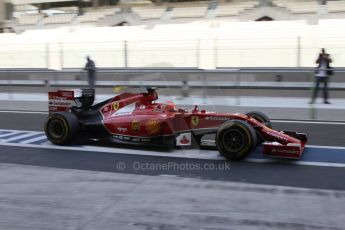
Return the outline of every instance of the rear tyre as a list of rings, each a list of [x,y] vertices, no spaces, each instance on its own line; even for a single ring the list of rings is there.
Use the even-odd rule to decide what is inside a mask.
[[[46,121],[44,126],[46,137],[47,135],[48,140],[57,145],[66,145],[72,142],[76,137],[79,131],[79,122],[77,118],[74,114],[67,112],[61,112],[59,113],[55,113],[49,116]]]
[[[249,155],[253,151],[257,144],[257,137],[254,128],[244,121],[240,120],[232,120],[222,124],[217,131],[216,138],[216,145],[219,152],[226,158],[230,160],[239,160],[243,159]]]

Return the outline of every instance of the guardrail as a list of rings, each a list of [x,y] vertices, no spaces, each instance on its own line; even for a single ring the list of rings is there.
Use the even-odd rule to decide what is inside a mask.
[[[152,87],[165,88],[181,88],[187,86],[192,89],[197,89],[205,87],[211,89],[235,89],[239,87],[242,89],[271,89],[294,90],[308,90],[314,85],[309,82],[242,82],[238,83],[234,82],[226,82],[228,83],[220,82],[221,83],[213,82],[208,82],[205,84],[200,81],[191,81],[187,82],[177,81],[169,81],[168,86],[166,82],[156,81],[96,81],[96,88],[112,88],[115,86],[123,86],[135,88],[140,88],[148,86]],[[24,80],[14,80],[10,81],[4,80],[0,80],[0,86],[7,86],[30,87],[87,87],[88,85],[87,81],[52,81],[34,80],[30,81]],[[329,89],[339,91],[345,91],[345,83],[329,83]]]
[[[261,68],[255,67],[246,67],[228,68],[206,69],[201,69],[192,67],[188,68],[181,68],[177,67],[173,68],[169,68],[161,67],[163,68],[156,67],[152,68],[148,67],[146,68],[97,68],[98,72],[146,72],[155,72],[172,73],[176,72],[191,73],[203,73],[208,72],[212,73],[225,72],[235,72],[240,71],[245,73],[248,72],[279,72],[283,73],[285,72],[308,73],[312,72],[316,67],[259,67]],[[56,70],[44,68],[0,68],[0,72],[47,72],[51,73],[56,72],[72,72],[77,73],[82,70],[78,68],[67,68],[60,70]],[[334,68],[335,72],[345,73],[345,67],[338,67]]]
[[[255,67],[251,68],[240,68],[225,68],[209,69],[187,68],[98,68],[97,71],[99,73],[111,73],[115,74],[126,73],[191,73],[195,74],[222,73],[282,73],[280,74],[289,73],[305,73],[309,74],[314,73],[315,67],[297,67],[299,68],[291,67],[278,67],[266,68],[268,67],[260,68]],[[59,74],[66,73],[77,74],[82,72],[81,69],[69,68],[64,69],[60,70],[55,70],[43,68],[28,68],[30,69],[22,68],[9,68],[5,69],[0,67],[0,73],[14,74],[17,73],[40,73]],[[340,74],[345,74],[345,67],[338,67],[334,68],[334,72]]]

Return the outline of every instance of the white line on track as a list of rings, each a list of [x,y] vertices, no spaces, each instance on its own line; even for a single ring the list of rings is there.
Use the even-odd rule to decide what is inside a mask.
[[[43,134],[45,133],[41,131],[36,131],[22,130],[8,129],[1,129],[0,127],[0,131],[6,132],[4,131],[15,132],[28,132],[36,134],[40,133]]]
[[[0,139],[2,139],[15,134],[16,133],[5,133],[7,134],[2,134],[0,135]]]
[[[14,137],[6,139],[7,142],[16,140],[28,137],[35,135],[35,133],[23,133],[21,134],[20,134]]]
[[[5,146],[25,147],[30,148],[50,149],[67,150],[78,151],[97,152],[119,154],[140,155],[149,156],[172,157],[192,159],[222,160],[225,160],[220,154],[215,151],[199,150],[181,150],[178,152],[154,152],[151,150],[141,150],[125,149],[113,147],[113,148],[108,147],[86,146],[81,147],[65,146],[58,146],[51,144],[39,145],[20,143],[0,143],[0,145]],[[298,161],[284,161],[285,164],[297,165],[308,166],[336,167],[341,168],[345,168],[345,164],[337,163],[316,162]],[[272,163],[277,162],[277,160],[271,159],[264,159],[248,158],[243,161],[254,163]],[[283,162],[282,160],[278,162]]]
[[[25,147],[33,148],[48,149],[68,150],[79,151],[98,152],[107,153],[137,155],[154,156],[171,157],[186,158],[201,159],[224,160],[224,158],[218,153],[214,151],[201,150],[203,153],[193,150],[182,150],[179,152],[170,151],[172,152],[157,152],[150,150],[139,150],[127,149],[112,147],[108,147],[86,146],[81,147],[65,146],[59,146],[51,144],[41,145],[30,144],[16,143],[7,143],[3,142],[5,143],[0,143],[0,145],[4,146]]]
[[[46,139],[46,136],[40,136],[38,137],[22,141],[21,142],[22,144],[26,144],[31,143],[37,141],[43,140]],[[16,143],[18,144],[19,147],[20,145],[20,143]]]
[[[311,145],[306,145],[306,147],[311,148],[326,149],[337,149],[344,150],[345,148],[344,146],[327,146]]]
[[[283,162],[285,164],[297,165],[310,166],[314,166],[331,167],[336,167],[345,168],[345,164],[337,163],[318,162],[296,161],[280,161]],[[259,159],[251,158],[247,158],[243,161],[254,163],[273,163],[278,161],[271,159]]]

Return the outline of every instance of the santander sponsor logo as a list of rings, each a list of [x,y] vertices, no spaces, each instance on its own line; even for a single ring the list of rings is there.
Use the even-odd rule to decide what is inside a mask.
[[[279,153],[294,154],[298,154],[299,152],[298,150],[290,149],[277,148],[273,148],[272,151],[272,153]]]

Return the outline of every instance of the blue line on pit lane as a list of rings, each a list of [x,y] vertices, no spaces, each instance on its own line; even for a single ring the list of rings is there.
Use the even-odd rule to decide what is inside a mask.
[[[339,149],[311,147],[306,147],[301,157],[298,161],[313,162],[334,163],[345,164],[345,149]],[[263,156],[262,151],[262,147],[258,147],[250,156],[250,158],[259,159],[268,159],[268,158]],[[277,158],[269,158],[271,159],[279,159]]]

